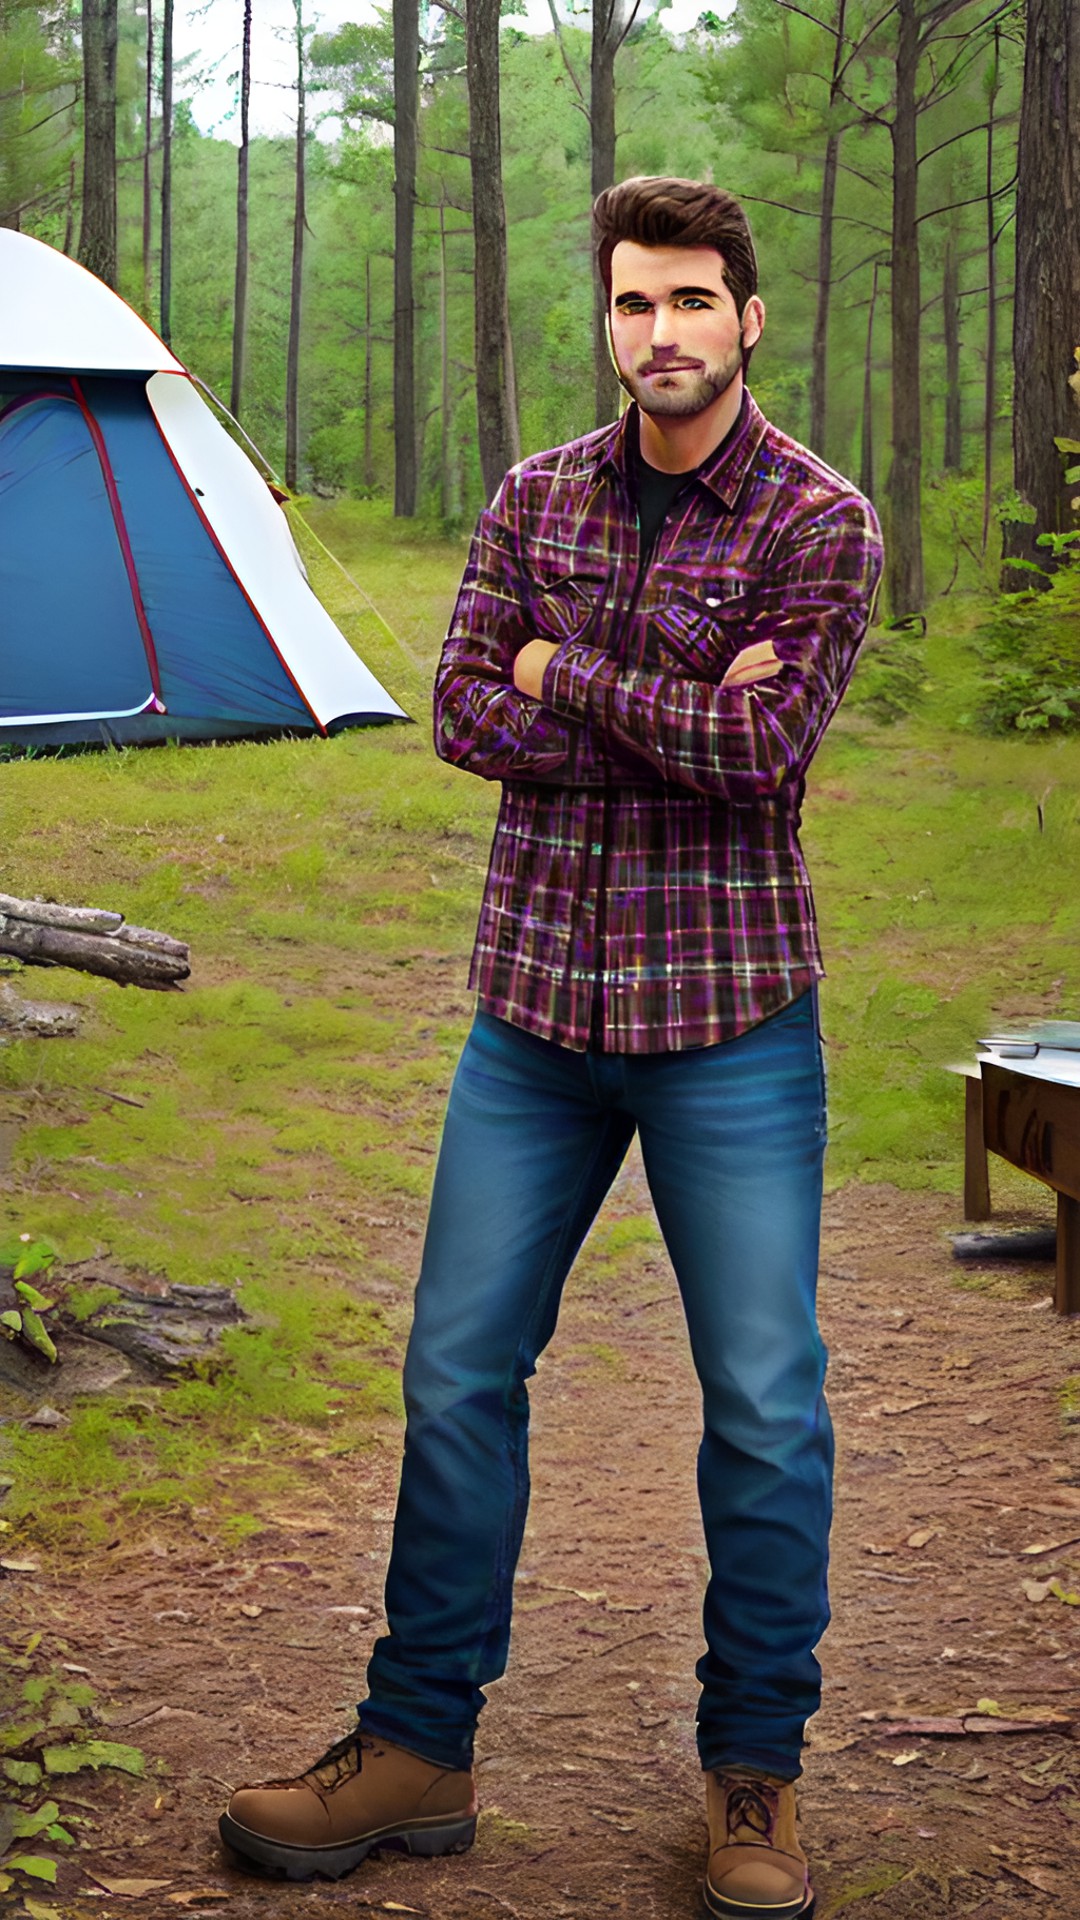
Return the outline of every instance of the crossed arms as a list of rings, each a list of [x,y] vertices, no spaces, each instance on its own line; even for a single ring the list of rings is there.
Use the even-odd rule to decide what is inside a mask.
[[[718,663],[715,678],[657,668],[627,669],[616,656],[620,595],[601,595],[575,625],[571,603],[554,595],[538,599],[524,574],[517,528],[521,471],[514,471],[480,520],[436,681],[436,747],[442,758],[487,778],[571,785],[659,781],[743,805],[801,779],[850,676],[871,612],[882,559],[876,526],[859,495],[840,495],[801,514],[778,538],[771,565],[746,602],[733,658],[731,615],[725,626],[704,600],[694,615],[694,658]],[[666,612],[662,607],[648,614],[663,658]]]

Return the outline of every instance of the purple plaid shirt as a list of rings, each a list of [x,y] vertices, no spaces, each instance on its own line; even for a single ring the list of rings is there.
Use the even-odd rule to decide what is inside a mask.
[[[882,561],[879,525],[868,501],[822,461],[772,426],[746,392],[736,427],[672,507],[643,569],[627,435],[627,419],[515,466],[479,522],[435,682],[435,743],[441,758],[504,785],[469,980],[487,1012],[569,1047],[644,1054],[728,1040],[783,1007],[822,974],[812,895],[797,835],[806,769],[847,684],[871,613]],[[773,678],[740,690],[718,684],[740,650],[770,640],[783,666]],[[534,637],[556,642],[539,703],[513,688],[513,658]]]

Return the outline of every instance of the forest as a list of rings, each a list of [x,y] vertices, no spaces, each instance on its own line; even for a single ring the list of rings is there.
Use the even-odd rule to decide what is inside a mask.
[[[1080,456],[1080,259],[1069,232],[1080,176],[1080,31],[1066,0],[746,0],[677,34],[637,0],[602,0],[591,10],[550,0],[549,30],[540,33],[514,4],[401,1],[327,34],[311,0],[292,0],[290,135],[250,135],[253,0],[214,0],[214,18],[233,13],[235,110],[226,137],[201,133],[190,105],[200,75],[174,56],[174,0],[0,0],[0,220],[62,247],[119,289],[225,403],[292,490],[393,500],[394,514],[460,533],[512,460],[613,418],[619,400],[600,331],[589,253],[590,198],[617,176],[664,172],[712,179],[743,197],[753,221],[769,324],[754,365],[753,392],[769,417],[856,480],[878,505],[887,537],[886,614],[911,623],[943,592],[999,585],[1022,599],[991,619],[988,647],[1007,681],[1017,621],[1040,658],[1005,718],[1028,725],[1070,725],[1080,709],[1080,665],[1057,635],[1075,624]]]

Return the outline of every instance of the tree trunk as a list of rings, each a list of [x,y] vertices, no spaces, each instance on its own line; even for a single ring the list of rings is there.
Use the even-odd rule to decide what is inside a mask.
[[[419,19],[417,0],[393,0],[395,223],[394,282],[394,371],[393,375],[395,468],[394,513],[396,517],[414,517],[417,505],[417,445],[414,350],[414,310],[413,243],[418,131]]]
[[[826,447],[827,413],[827,352],[832,266],[834,215],[841,132],[830,125],[824,157],[819,231],[818,288],[813,339],[810,393],[810,446],[824,458]],[[846,0],[839,0],[834,37],[834,51],[829,100],[830,120],[836,111],[841,98],[845,55]]]
[[[76,196],[76,160],[73,154],[69,163],[65,215],[65,227],[62,251],[66,257],[71,257],[74,232],[74,215]]]
[[[142,175],[142,311],[144,316],[149,321],[153,312],[151,286],[152,272],[153,208],[153,171],[152,164],[153,142],[154,64],[153,0],[146,0],[145,85],[143,160]]]
[[[295,34],[297,62],[297,105],[293,239],[286,379],[286,434],[285,481],[288,488],[295,492],[298,482],[299,454],[299,361],[302,306],[303,251],[306,220],[305,193],[306,103],[304,69],[303,0],[294,0]]]
[[[818,291],[813,338],[810,392],[810,446],[824,458],[826,439],[827,383],[827,343],[832,264],[833,220],[840,139],[839,132],[829,132],[824,162],[819,232]]]
[[[248,238],[248,211],[249,191],[252,0],[243,0],[241,87],[240,96],[241,135],[238,154],[236,238],[230,410],[235,419],[240,420],[246,351],[246,317],[249,245]]]
[[[594,0],[591,42],[590,75],[591,187],[592,198],[614,184],[616,152],[615,101],[615,57],[627,29],[621,0]],[[599,427],[618,417],[621,391],[607,343],[607,304],[602,282],[594,267],[594,367],[595,423]]]
[[[874,475],[872,389],[873,333],[878,287],[879,264],[875,262],[867,326],[864,371],[859,490],[869,499],[874,499]]]
[[[471,0],[466,14],[466,31],[475,266],[475,354],[479,450],[485,493],[490,500],[508,469],[520,456],[507,290],[506,224],[502,182],[499,77],[499,34],[500,0]]]
[[[451,417],[448,310],[448,279],[445,220],[445,200],[441,200],[439,207],[439,316],[441,449],[440,472],[440,514],[445,525],[451,511]]]
[[[896,59],[896,107],[892,129],[894,169],[892,235],[892,387],[893,455],[888,483],[887,596],[893,618],[923,612],[925,596],[921,525],[920,302],[920,269],[917,218],[917,124],[916,85],[919,60],[919,29],[915,0],[898,0],[898,43]]]
[[[372,338],[373,319],[372,314],[371,257],[369,252],[365,261],[365,350],[364,373],[364,447],[363,466],[365,486],[370,492],[374,487],[372,403],[373,399]]]
[[[1080,251],[1075,228],[1080,200],[1080,11],[1071,0],[1029,0],[1023,94],[1020,119],[1016,216],[1016,282],[1013,343],[1015,398],[1013,413],[1014,484],[1036,515],[1033,528],[1006,522],[1004,553],[1052,567],[1047,551],[1034,545],[1037,532],[1062,532],[1070,523],[1068,500],[1073,489],[1066,486],[1055,436],[1080,438],[1077,389],[1068,384],[1080,369],[1074,353],[1080,344]],[[1014,584],[1030,584],[1034,576],[1022,574]]]
[[[961,364],[959,283],[956,229],[954,224],[946,235],[943,271],[943,322],[946,369],[943,468],[946,472],[960,472],[963,460],[962,437],[962,399],[960,382]]]
[[[82,0],[84,149],[82,221],[78,253],[79,262],[113,288],[117,286],[116,125],[117,0]]]
[[[997,345],[996,302],[997,298],[995,212],[993,172],[994,148],[993,140],[994,112],[999,87],[1000,65],[1000,30],[995,24],[993,61],[987,103],[986,178],[987,267],[988,292],[984,416],[984,473],[981,551],[985,555],[988,543],[993,489],[993,469],[996,404],[996,363]],[[1080,309],[1076,317],[1080,323]]]
[[[174,0],[164,0],[162,56],[162,164],[161,189],[160,335],[167,345],[171,340],[172,220],[172,127],[173,105],[173,30]]]

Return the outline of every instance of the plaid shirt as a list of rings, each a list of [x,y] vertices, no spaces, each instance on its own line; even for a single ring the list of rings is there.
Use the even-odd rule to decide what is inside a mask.
[[[811,890],[797,836],[806,769],[847,684],[871,613],[881,565],[880,531],[870,503],[817,457],[771,426],[747,392],[735,428],[676,501],[643,568],[626,420],[515,466],[479,522],[435,682],[435,742],[441,758],[504,785],[469,980],[486,1011],[570,1048],[642,1053],[681,1049],[728,1040],[783,1007],[823,974]],[[718,684],[738,652],[769,640],[782,664],[776,676],[740,690]],[[534,637],[557,643],[538,702],[513,688],[513,658]]]

